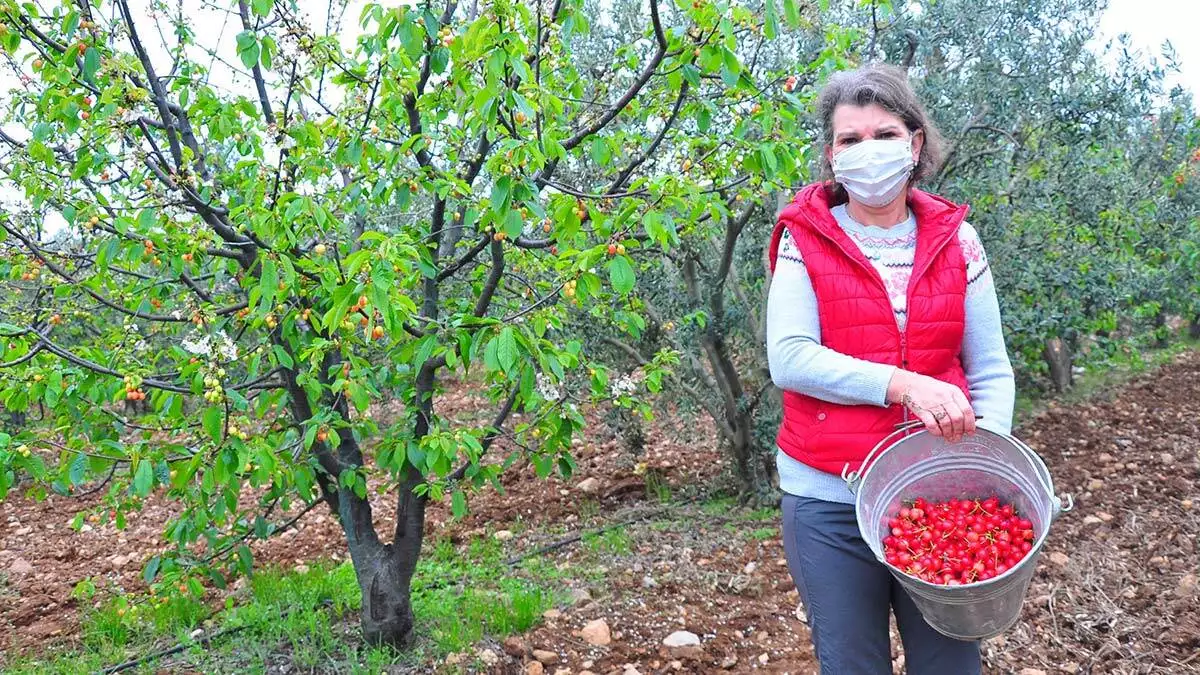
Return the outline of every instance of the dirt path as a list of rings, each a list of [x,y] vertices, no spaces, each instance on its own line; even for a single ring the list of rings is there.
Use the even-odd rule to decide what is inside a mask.
[[[1017,627],[984,645],[988,673],[1149,673],[1200,673],[1200,591],[1197,587],[1200,483],[1200,354],[1192,353],[1111,393],[1110,399],[1049,408],[1017,432],[1045,457],[1060,491],[1074,493],[1077,508],[1055,524]],[[549,555],[559,565],[593,570],[589,578],[576,580],[576,602],[507,647],[514,653],[533,648],[554,651],[556,662],[544,671],[623,673],[629,663],[640,672],[815,672],[805,624],[796,611],[796,593],[786,571],[774,512],[751,513],[699,503],[656,510],[653,516],[623,528],[608,544],[570,546]],[[696,428],[667,418],[651,427],[647,455],[637,459],[621,449],[597,416],[578,449],[581,470],[573,480],[542,482],[518,471],[505,478],[506,494],[486,492],[472,502],[473,516],[465,522],[446,525],[444,513],[435,511],[430,532],[463,541],[482,532],[484,523],[518,532],[510,545],[515,554],[587,525],[618,519],[633,509],[648,510],[642,460],[674,490],[708,481],[723,468],[712,442],[694,443]],[[154,502],[121,533],[97,522],[83,534],[69,531],[66,523],[89,502],[54,497],[38,504],[15,496],[0,505],[0,626],[9,646],[30,646],[71,639],[78,611],[69,595],[72,585],[89,574],[125,588],[137,588],[140,561],[157,550],[157,536],[170,505]],[[318,509],[294,532],[256,547],[258,558],[283,564],[345,555],[333,521]],[[606,647],[590,647],[577,633],[586,623],[603,619],[614,637]],[[675,630],[687,630],[701,637],[702,649],[671,652],[661,642]],[[527,657],[505,656],[497,672],[520,672]]]
[[[1054,525],[1017,627],[984,645],[986,671],[994,674],[1081,673],[1098,674],[1200,673],[1200,557],[1196,556],[1200,522],[1195,504],[1200,498],[1200,356],[1192,353],[1111,393],[1106,399],[1065,407],[1053,405],[1018,431],[1047,460],[1059,491],[1073,493],[1077,506]],[[806,626],[796,618],[796,593],[786,571],[778,535],[761,536],[778,521],[722,523],[702,516],[630,530],[635,543],[630,556],[613,556],[605,582],[592,591],[599,596],[533,630],[525,639],[532,648],[555,650],[573,672],[620,673],[630,663],[642,672],[786,672],[798,675],[816,672]],[[615,633],[612,646],[591,649],[574,633],[595,619],[604,619]],[[662,646],[662,639],[677,629],[700,635],[704,648],[688,657]],[[897,651],[893,660],[898,673],[904,660]],[[659,582],[647,589],[646,577]]]

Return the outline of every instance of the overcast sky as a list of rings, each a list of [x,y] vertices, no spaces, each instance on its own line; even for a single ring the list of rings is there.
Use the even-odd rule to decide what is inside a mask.
[[[1129,33],[1133,46],[1154,55],[1159,54],[1164,41],[1169,41],[1174,48],[1181,72],[1168,76],[1168,84],[1180,84],[1191,90],[1195,103],[1200,104],[1200,69],[1200,1],[1196,0],[1109,0],[1109,7],[1103,16],[1100,25],[1100,32],[1107,37],[1114,37],[1121,33]]]

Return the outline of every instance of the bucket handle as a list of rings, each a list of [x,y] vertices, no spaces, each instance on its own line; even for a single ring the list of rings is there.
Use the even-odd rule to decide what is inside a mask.
[[[1051,516],[1051,521],[1074,508],[1073,494],[1065,493],[1061,496],[1054,493],[1052,479],[1040,456],[1023,441],[1009,434],[1000,434],[1015,445],[1025,458],[1034,468],[1044,489],[1051,498],[1054,507]],[[863,460],[858,470],[852,471],[849,463],[844,464],[841,475],[851,493],[857,495],[857,485],[865,471],[879,452],[891,444],[898,435],[905,434],[924,425],[920,420],[914,420],[897,424],[894,431],[889,434],[876,445]],[[977,416],[977,420],[983,416]]]
[[[1013,443],[1022,453],[1034,468],[1046,492],[1050,497],[1054,507],[1051,517],[1052,521],[1063,513],[1070,512],[1074,508],[1073,496],[1069,492],[1059,496],[1054,492],[1051,478],[1043,460],[1027,443],[1009,434],[1004,434],[1005,438]]]
[[[865,470],[870,464],[873,458],[883,449],[891,444],[898,435],[905,434],[914,429],[924,426],[924,423],[918,420],[908,421],[896,425],[895,430],[882,439],[868,454],[861,463],[859,469],[855,471],[850,470],[850,462],[844,465],[840,477],[845,481],[850,492],[856,494],[857,484]]]

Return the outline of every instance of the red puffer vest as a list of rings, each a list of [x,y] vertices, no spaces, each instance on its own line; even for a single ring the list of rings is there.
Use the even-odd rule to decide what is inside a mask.
[[[907,295],[906,331],[900,331],[882,278],[832,216],[830,191],[825,183],[805,187],[780,214],[768,248],[770,267],[774,272],[782,232],[786,226],[803,259],[817,298],[822,344],[838,352],[866,360],[893,365],[954,384],[970,397],[960,356],[965,320],[966,265],[957,234],[969,208],[918,190],[911,190],[907,202],[917,221],[917,247]],[[783,396],[784,412],[776,443],[786,454],[803,463],[826,472],[840,474],[847,463],[856,471],[870,450],[907,418],[905,409],[897,403],[885,408],[869,405],[838,405],[785,389]]]

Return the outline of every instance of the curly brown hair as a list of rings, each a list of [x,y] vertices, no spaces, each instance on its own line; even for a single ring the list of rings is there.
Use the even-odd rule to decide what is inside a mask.
[[[900,118],[911,133],[922,130],[924,139],[920,156],[909,182],[910,187],[936,174],[943,159],[943,138],[909,84],[906,73],[902,68],[880,63],[873,63],[851,71],[843,71],[832,75],[819,94],[817,108],[821,124],[823,145],[827,148],[833,144],[832,116],[839,105],[865,106],[875,104]],[[832,196],[836,202],[845,202],[846,196],[844,188],[835,182],[831,164],[826,153],[821,152],[821,178],[831,183]]]

